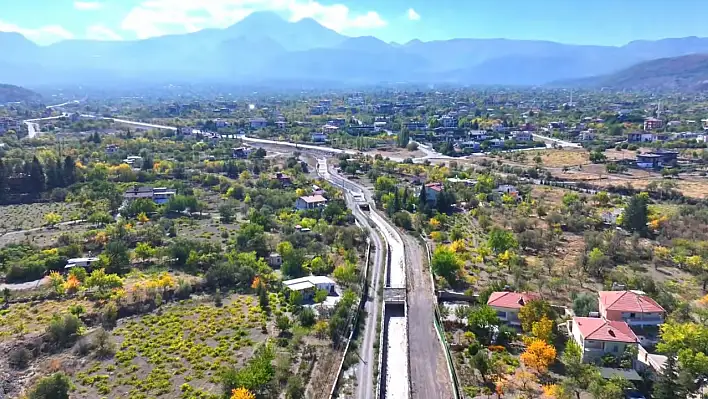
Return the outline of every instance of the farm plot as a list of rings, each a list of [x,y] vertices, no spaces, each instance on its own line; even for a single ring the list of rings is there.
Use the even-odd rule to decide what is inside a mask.
[[[0,309],[0,342],[8,341],[25,335],[29,335],[41,333],[45,331],[54,314],[59,314],[68,313],[70,309],[81,309],[85,312],[91,312],[94,308],[93,302],[86,300],[73,299],[61,301],[49,300],[39,302],[15,304],[9,305],[7,309]]]
[[[14,205],[0,206],[0,235],[13,231],[23,230],[27,230],[40,227],[45,225],[44,216],[49,213],[54,213],[60,216],[63,222],[82,218],[81,217],[80,207],[76,204],[72,203],[53,202],[51,203],[45,203]]]
[[[268,337],[265,316],[257,305],[255,298],[247,296],[234,296],[224,302],[224,307],[217,307],[212,303],[190,299],[162,309],[156,313],[121,322],[111,333],[117,345],[116,354],[112,359],[90,363],[72,377],[77,388],[74,393],[76,398],[119,397],[143,398],[154,397],[185,398],[219,397],[221,390],[218,375],[223,367],[238,365],[250,357],[256,343],[264,341]]]

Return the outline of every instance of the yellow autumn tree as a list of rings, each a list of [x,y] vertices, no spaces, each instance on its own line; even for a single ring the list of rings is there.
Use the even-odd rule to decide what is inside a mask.
[[[566,390],[562,386],[554,384],[548,385],[542,385],[543,394],[542,399],[565,399],[570,397]]]
[[[544,315],[539,321],[532,323],[532,336],[538,339],[548,343],[552,343],[553,334],[554,322]]]
[[[137,219],[140,223],[146,223],[150,220],[149,219],[145,212],[142,212],[138,214]]]
[[[430,228],[433,230],[439,230],[441,225],[440,221],[438,219],[432,218],[429,221]]]
[[[256,397],[253,393],[248,390],[244,388],[236,388],[238,389],[233,389],[232,392],[231,399],[255,399]]]
[[[466,247],[464,241],[462,240],[455,240],[450,246],[451,250],[457,253],[461,253],[466,251]]]
[[[521,354],[520,359],[522,363],[539,374],[545,374],[547,371],[549,366],[554,364],[557,353],[555,348],[551,345],[539,339],[533,339],[528,345],[524,353]]]

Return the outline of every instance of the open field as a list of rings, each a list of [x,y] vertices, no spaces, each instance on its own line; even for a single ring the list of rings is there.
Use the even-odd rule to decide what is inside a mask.
[[[171,305],[155,313],[123,321],[110,333],[118,346],[115,357],[108,360],[98,360],[78,369],[74,376],[78,398],[92,398],[102,396],[113,398],[129,397],[199,397],[197,392],[216,394],[221,390],[216,376],[221,367],[242,364],[252,353],[255,345],[269,337],[263,316],[254,297],[234,296],[223,303],[224,307],[215,307],[212,303],[191,299]]]
[[[37,228],[45,225],[44,216],[49,213],[55,213],[61,216],[63,221],[76,220],[81,218],[81,209],[79,205],[74,203],[51,202],[49,203],[42,203],[0,206],[0,235],[13,231]]]

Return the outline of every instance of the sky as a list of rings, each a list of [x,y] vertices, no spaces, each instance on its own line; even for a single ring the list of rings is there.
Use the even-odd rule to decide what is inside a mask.
[[[671,37],[708,36],[708,24],[704,24],[704,16],[708,14],[708,1],[698,0],[433,0],[109,0],[0,0],[0,31],[18,32],[41,46],[68,39],[111,40],[134,40],[169,34],[192,32],[207,28],[223,28],[238,22],[255,11],[274,11],[291,22],[308,17],[331,29],[349,36],[371,35],[388,42],[404,43],[414,39],[426,41],[456,38],[497,38],[547,40],[575,44],[620,45],[639,39],[654,40]]]

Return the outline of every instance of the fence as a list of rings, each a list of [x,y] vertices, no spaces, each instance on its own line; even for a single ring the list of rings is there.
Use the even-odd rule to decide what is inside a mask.
[[[335,380],[330,391],[329,398],[332,399],[334,396],[338,386],[342,371],[354,333],[355,333],[359,317],[365,305],[366,301],[365,299],[368,294],[368,279],[370,268],[369,264],[371,244],[370,241],[367,246],[365,265],[366,265],[362,281],[362,293],[359,299],[353,321],[351,324],[351,330],[347,339],[342,358],[338,368]]]

